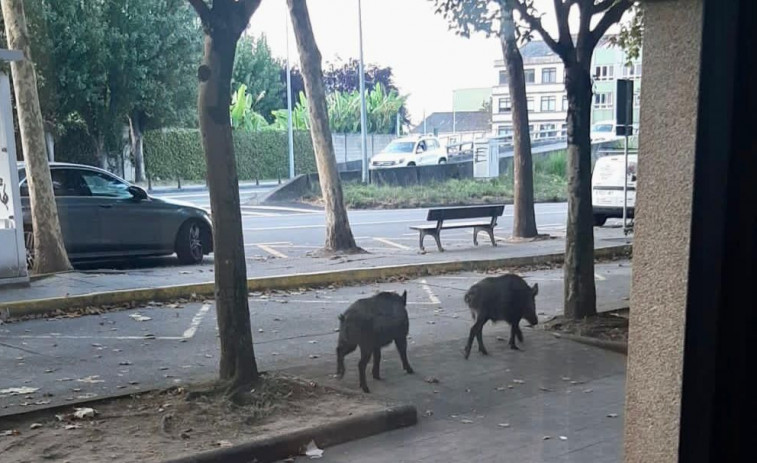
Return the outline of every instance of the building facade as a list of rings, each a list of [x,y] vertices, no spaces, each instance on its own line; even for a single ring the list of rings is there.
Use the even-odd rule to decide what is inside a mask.
[[[567,93],[564,86],[564,67],[560,58],[542,41],[531,41],[520,48],[523,58],[529,116],[529,130],[533,139],[546,138],[566,135],[567,101]],[[634,121],[638,121],[639,95],[641,80],[641,57],[630,66],[626,65],[626,55],[622,49],[611,44],[607,38],[603,38],[595,50],[592,62],[593,83],[592,122],[614,121],[616,80],[620,78],[634,78]],[[512,107],[508,84],[508,77],[504,61],[499,60],[495,62],[496,82],[492,90],[492,134],[496,136],[506,136],[512,134]]]

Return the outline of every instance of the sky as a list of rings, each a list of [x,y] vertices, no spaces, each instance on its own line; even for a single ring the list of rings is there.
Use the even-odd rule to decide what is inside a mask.
[[[396,84],[402,94],[407,95],[411,121],[420,123],[424,115],[437,111],[450,111],[452,106],[452,93],[454,89],[494,86],[497,75],[494,70],[494,60],[503,59],[498,39],[477,35],[469,39],[458,36],[448,29],[448,21],[434,12],[434,3],[428,0],[362,0],[364,63],[392,67]],[[331,62],[341,59],[345,61],[359,56],[358,0],[307,0],[316,40],[324,61]],[[264,0],[250,22],[248,33],[255,35],[265,34],[275,57],[285,58],[287,50],[286,29],[289,20],[285,0]],[[543,19],[546,28],[553,31],[550,0],[536,0],[536,7],[547,14]],[[290,26],[289,50],[292,65],[299,64],[293,33]]]

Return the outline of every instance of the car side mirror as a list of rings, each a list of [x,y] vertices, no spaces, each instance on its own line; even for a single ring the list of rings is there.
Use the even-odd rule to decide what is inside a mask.
[[[424,151],[422,147],[420,146],[419,145],[416,149],[415,153],[418,154],[423,153]]]
[[[140,201],[148,199],[148,195],[145,190],[137,186],[132,185],[128,187],[128,192],[132,195],[134,199]]]

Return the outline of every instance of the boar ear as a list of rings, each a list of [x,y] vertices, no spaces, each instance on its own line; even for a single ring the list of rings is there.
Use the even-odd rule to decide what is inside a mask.
[[[535,283],[532,288],[532,291],[534,296],[538,295],[539,287],[538,288],[538,283]]]
[[[405,304],[406,306],[407,300],[407,290],[403,291],[402,296],[403,304]]]

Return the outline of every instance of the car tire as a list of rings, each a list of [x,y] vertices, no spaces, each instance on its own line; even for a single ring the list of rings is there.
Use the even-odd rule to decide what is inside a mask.
[[[189,220],[182,225],[177,234],[175,247],[175,251],[178,257],[179,262],[184,265],[190,265],[202,263],[204,256],[204,251],[202,241],[202,226],[197,220]]]
[[[416,163],[414,162],[409,162],[407,165],[407,167],[415,167],[416,165]]]
[[[600,214],[594,214],[593,217],[594,226],[600,227],[604,225],[605,224],[607,220],[607,216]]]
[[[443,165],[441,164],[445,164],[447,163],[447,159],[445,158],[440,158],[438,162],[438,164]]]

